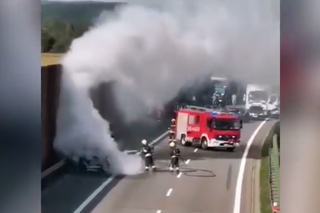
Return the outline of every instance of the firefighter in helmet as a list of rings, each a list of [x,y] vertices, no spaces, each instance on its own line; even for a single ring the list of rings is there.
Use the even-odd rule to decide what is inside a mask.
[[[174,117],[171,121],[171,124],[169,128],[168,127],[169,131],[169,143],[174,141],[175,135],[175,133],[176,125]]]
[[[170,155],[171,161],[169,171],[170,169],[170,173],[171,172],[175,169],[178,174],[180,170],[179,167],[180,151],[180,150],[173,141],[172,143],[171,141],[170,146]]]
[[[151,166],[152,170],[155,170],[156,167],[155,166],[153,157],[154,149],[154,148],[146,142],[148,141],[144,139],[143,138],[142,143],[143,146],[141,151],[143,155],[145,162],[145,170],[148,171]]]

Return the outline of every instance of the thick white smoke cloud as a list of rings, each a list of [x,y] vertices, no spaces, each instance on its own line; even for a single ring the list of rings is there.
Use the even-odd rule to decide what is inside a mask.
[[[200,0],[196,1],[140,1],[135,5],[130,5],[118,10],[113,18],[104,19],[104,16],[100,17],[99,22],[79,39],[74,40],[69,51],[63,59],[64,75],[64,92],[67,98],[61,100],[58,121],[58,135],[56,141],[56,147],[68,154],[91,156],[97,153],[101,156],[113,154],[114,169],[123,173],[132,173],[141,169],[140,159],[129,156],[130,160],[124,161],[131,164],[127,166],[119,161],[121,155],[108,132],[108,125],[93,108],[92,104],[87,95],[89,89],[101,83],[115,80],[120,83],[121,89],[116,89],[119,104],[127,117],[134,115],[138,116],[143,109],[142,105],[156,106],[161,105],[175,96],[181,87],[191,80],[210,73],[214,75],[252,82],[279,84],[279,52],[280,36],[279,13],[279,2],[275,0],[235,0],[229,1]],[[129,105],[133,99],[141,100],[142,104]]]
[[[94,157],[98,157],[102,162],[106,162],[106,158],[108,161],[110,166],[109,171],[115,174],[128,174],[126,175],[136,174],[142,171],[142,161],[139,156],[131,155],[121,152],[111,136],[109,129],[109,123],[102,118],[97,110],[93,108],[93,104],[89,97],[87,90],[78,86],[73,76],[67,72],[63,72],[61,85],[60,104],[57,117],[57,132],[55,140],[55,148],[70,157],[77,161],[81,156],[87,159],[91,159]]]

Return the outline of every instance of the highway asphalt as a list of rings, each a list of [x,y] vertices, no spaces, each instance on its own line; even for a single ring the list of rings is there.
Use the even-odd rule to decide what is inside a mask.
[[[168,171],[169,159],[168,139],[164,139],[155,148],[155,160],[159,171],[146,173],[136,176],[119,177],[103,188],[81,212],[106,213],[210,213],[240,213],[240,212],[234,212],[234,206],[236,187],[240,164],[246,145],[252,135],[261,122],[258,121],[245,124],[242,130],[242,144],[235,152],[204,150],[198,149],[194,147],[181,147],[182,156],[186,162],[181,164],[181,175],[173,174]],[[106,175],[82,174],[75,172],[71,172],[47,189],[43,191],[42,200],[43,213],[72,213],[89,197],[91,193],[111,176]],[[257,134],[248,155],[248,161],[260,158],[259,151],[261,142],[262,142],[275,121],[271,120],[266,123]],[[241,204],[241,213],[247,213],[250,206],[251,196],[248,189],[244,189]],[[249,182],[244,179],[244,187],[248,187]]]

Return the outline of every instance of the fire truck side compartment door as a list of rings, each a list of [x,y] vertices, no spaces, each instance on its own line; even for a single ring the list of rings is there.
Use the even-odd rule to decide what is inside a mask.
[[[181,135],[182,134],[186,134],[188,121],[188,114],[186,113],[178,113],[177,125],[176,129],[177,133],[176,135],[176,139],[180,139]]]

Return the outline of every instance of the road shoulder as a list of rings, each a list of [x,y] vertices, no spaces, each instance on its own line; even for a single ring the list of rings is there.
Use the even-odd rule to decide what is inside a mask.
[[[247,159],[244,177],[243,182],[242,194],[243,194],[241,202],[241,213],[261,213],[260,206],[260,179],[261,157],[261,151],[263,143],[268,135],[272,128],[275,123],[276,122],[272,120],[267,122],[262,128],[259,132],[254,141],[249,151],[248,157]]]

